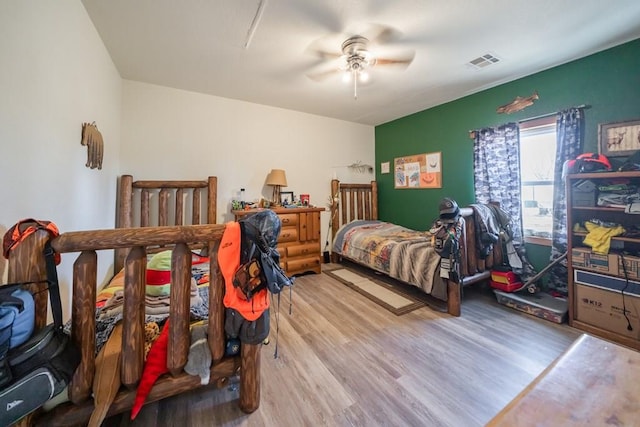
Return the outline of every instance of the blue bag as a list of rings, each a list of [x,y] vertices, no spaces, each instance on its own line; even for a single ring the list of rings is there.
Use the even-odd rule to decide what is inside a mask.
[[[7,351],[20,345],[27,341],[31,336],[34,330],[35,310],[34,299],[29,291],[21,288],[21,285],[9,285],[0,287],[0,358],[5,356]]]

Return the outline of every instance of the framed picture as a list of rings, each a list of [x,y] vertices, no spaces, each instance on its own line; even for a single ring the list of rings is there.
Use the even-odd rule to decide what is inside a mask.
[[[292,204],[294,199],[294,193],[292,192],[280,192],[280,202],[282,206],[286,206]]]
[[[600,153],[608,157],[625,157],[631,155],[640,149],[640,119],[636,120],[599,124],[599,147]]]

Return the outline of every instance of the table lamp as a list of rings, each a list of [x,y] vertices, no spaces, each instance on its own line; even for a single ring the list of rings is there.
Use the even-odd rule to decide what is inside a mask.
[[[280,204],[280,197],[281,187],[285,186],[286,188],[287,183],[285,171],[281,169],[272,169],[268,175],[266,179],[266,185],[272,186],[273,190],[272,201],[274,205],[279,206]]]

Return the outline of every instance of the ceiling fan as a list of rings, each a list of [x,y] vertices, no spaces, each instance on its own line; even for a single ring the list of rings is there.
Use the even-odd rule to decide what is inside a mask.
[[[307,74],[310,79],[317,81],[322,81],[334,75],[342,75],[344,81],[353,81],[354,99],[357,99],[357,89],[358,83],[363,83],[369,80],[369,72],[375,67],[387,66],[406,67],[413,61],[414,51],[405,50],[402,54],[383,57],[376,53],[376,48],[391,40],[399,37],[399,32],[388,26],[374,25],[369,31],[356,34],[350,36],[340,44],[340,51],[327,50],[317,47],[325,40],[321,39],[311,44],[308,50],[324,59],[328,59],[332,61],[325,69]],[[373,34],[369,35],[370,31],[373,30]]]

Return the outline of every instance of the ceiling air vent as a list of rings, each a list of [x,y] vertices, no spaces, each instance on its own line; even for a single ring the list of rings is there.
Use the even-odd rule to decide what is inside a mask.
[[[485,54],[470,61],[469,64],[471,66],[478,69],[481,69],[493,64],[497,63],[501,60],[494,55],[490,54]]]

